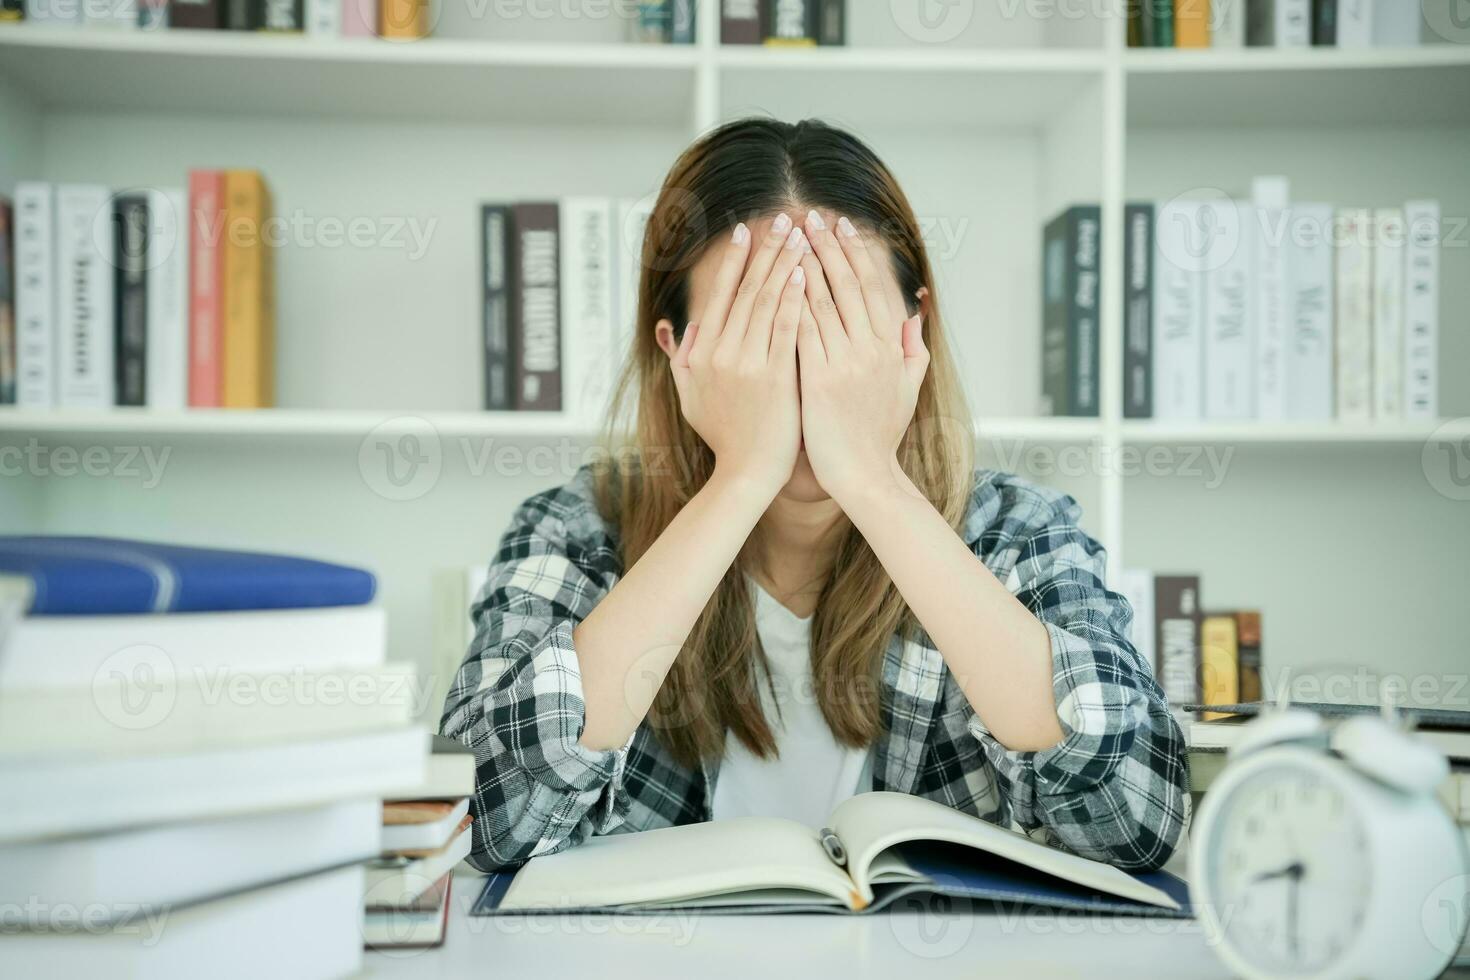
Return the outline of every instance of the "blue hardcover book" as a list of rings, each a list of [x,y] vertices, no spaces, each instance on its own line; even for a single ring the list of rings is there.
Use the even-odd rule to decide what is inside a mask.
[[[29,615],[88,615],[253,610],[361,605],[370,602],[375,592],[375,576],[364,570],[292,556],[192,547],[111,538],[60,536],[0,536],[0,578],[17,577],[30,587]]]

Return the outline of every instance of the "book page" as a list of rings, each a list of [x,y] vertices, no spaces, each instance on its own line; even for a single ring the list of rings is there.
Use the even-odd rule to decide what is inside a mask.
[[[818,894],[830,903],[855,908],[858,902],[852,879],[829,859],[816,831],[789,820],[751,817],[597,837],[561,853],[534,858],[517,873],[500,906],[502,910],[574,908],[676,903],[761,889],[798,889]]]
[[[864,905],[873,900],[871,870],[887,848],[909,841],[936,840],[974,847],[1097,891],[1160,907],[1178,909],[1178,904],[1161,890],[1142,883],[1117,868],[1036,843],[1025,836],[921,797],[889,792],[863,793],[843,802],[833,812],[830,825],[843,842],[848,854],[848,872],[860,888]]]

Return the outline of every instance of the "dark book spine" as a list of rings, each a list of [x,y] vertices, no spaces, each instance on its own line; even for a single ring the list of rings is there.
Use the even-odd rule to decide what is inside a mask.
[[[1153,242],[1154,209],[1152,203],[1127,204],[1125,211],[1125,276],[1123,412],[1125,418],[1147,419],[1152,417],[1152,332]]]
[[[1312,0],[1312,11],[1311,41],[1314,46],[1335,46],[1337,42],[1337,0]]]
[[[1175,47],[1174,28],[1174,5],[1173,0],[1146,0],[1150,5],[1149,16],[1152,22],[1152,28],[1151,47]]]
[[[1068,326],[1068,367],[1070,416],[1097,417],[1099,413],[1099,285],[1100,209],[1096,206],[1079,206],[1073,209],[1069,255],[1071,291],[1069,295]]]
[[[304,0],[251,0],[249,19],[252,29],[275,32],[300,32],[304,30]]]
[[[1126,11],[1126,43],[1128,47],[1133,48],[1144,46],[1142,21],[1143,22],[1143,0],[1127,0]]]
[[[1041,354],[1043,414],[1054,416],[1067,415],[1069,410],[1067,374],[1067,324],[1068,269],[1067,247],[1070,212],[1065,212],[1046,224],[1043,234],[1042,347]]]
[[[696,39],[696,0],[672,0],[672,6],[670,36],[671,43],[678,44],[694,44]]]
[[[805,47],[815,45],[817,41],[817,31],[816,0],[762,0],[761,11],[763,42],[768,45]]]
[[[638,0],[633,25],[633,40],[642,43],[669,43],[672,36],[672,0]]]
[[[721,44],[759,44],[761,40],[761,27],[760,0],[721,0]]]
[[[514,273],[512,246],[513,217],[509,206],[487,205],[482,208],[482,270],[484,369],[484,407],[490,410],[512,410],[515,406],[513,387],[512,312],[511,308],[512,296],[511,280]]]
[[[1155,581],[1155,647],[1159,668],[1159,678],[1171,707],[1177,711],[1185,704],[1197,702],[1199,697],[1199,667],[1200,581],[1198,576],[1156,576]]]
[[[146,281],[149,214],[147,198],[142,195],[127,195],[115,199],[113,211],[115,255],[114,325],[115,337],[115,401],[120,406],[143,406],[146,402],[146,349],[147,315]]]
[[[561,410],[561,349],[559,295],[559,208],[555,202],[517,204],[514,208],[516,291],[515,301],[516,329],[513,342],[517,355],[515,361],[515,407],[520,410],[557,411]]]
[[[24,0],[0,0],[0,21],[19,21],[24,19]]]
[[[168,24],[170,28],[219,29],[223,26],[222,17],[222,4],[225,0],[168,0]]]
[[[17,378],[17,338],[15,308],[14,241],[14,217],[11,200],[0,197],[0,404],[14,404],[16,400]]]
[[[1238,696],[1241,702],[1252,702],[1262,700],[1263,695],[1261,674],[1262,664],[1262,619],[1260,611],[1239,611],[1235,614],[1238,638]]]
[[[845,46],[846,0],[818,0],[817,13],[817,41],[820,46]]]
[[[221,0],[224,4],[225,29],[239,31],[254,30],[257,25],[255,18],[257,7],[254,0]]]

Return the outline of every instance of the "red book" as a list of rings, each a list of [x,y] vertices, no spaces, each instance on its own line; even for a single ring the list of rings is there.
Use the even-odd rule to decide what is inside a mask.
[[[194,407],[220,407],[222,399],[222,266],[225,220],[223,172],[214,170],[193,170],[189,176],[189,232],[190,238],[189,303],[189,406]]]

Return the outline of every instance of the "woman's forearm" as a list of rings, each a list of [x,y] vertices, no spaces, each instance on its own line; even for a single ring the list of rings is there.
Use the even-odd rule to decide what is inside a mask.
[[[645,717],[670,667],[706,604],[778,490],[738,473],[726,473],[717,466],[713,475],[573,633],[582,678],[587,717],[580,743],[600,752],[623,746]]]
[[[875,553],[938,650],[983,725],[1006,748],[1021,751],[1039,751],[1055,745],[1063,737],[1053,697],[1050,639],[1044,625],[1001,584],[933,507],[899,471],[893,479],[839,498],[839,502]]]

